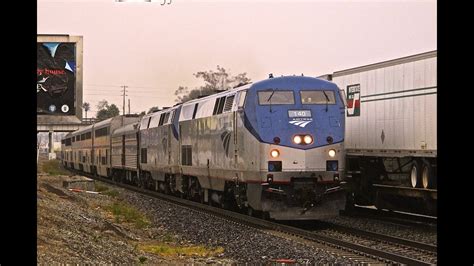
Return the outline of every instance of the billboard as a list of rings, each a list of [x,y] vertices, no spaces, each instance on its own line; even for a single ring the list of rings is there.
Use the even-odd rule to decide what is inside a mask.
[[[76,43],[72,42],[37,42],[37,115],[76,115],[75,98],[76,100]]]

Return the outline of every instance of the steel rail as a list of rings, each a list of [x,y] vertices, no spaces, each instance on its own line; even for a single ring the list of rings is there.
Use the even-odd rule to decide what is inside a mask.
[[[431,244],[415,241],[388,235],[360,229],[328,222],[321,221],[318,223],[326,225],[332,229],[345,233],[351,234],[355,234],[356,236],[360,236],[370,238],[381,241],[384,241],[401,245],[408,247],[417,249],[429,252],[437,252],[437,246]]]
[[[431,265],[430,263],[388,252],[349,242],[323,235],[310,231],[257,218],[231,211],[176,197],[126,184],[117,182],[101,177],[93,176],[88,174],[80,173],[91,178],[136,192],[152,197],[162,199],[187,208],[202,210],[217,216],[235,221],[255,227],[263,229],[268,229],[277,231],[312,241],[347,250],[348,249],[359,255],[363,254],[368,258],[376,259],[382,262],[389,263],[398,263],[410,265]]]
[[[437,217],[425,216],[417,215],[415,214],[413,215],[405,213],[390,211],[375,209],[371,209],[364,207],[355,206],[349,210],[341,210],[340,213],[341,216],[356,217],[363,217],[396,223],[403,225],[415,226],[429,228],[434,228],[437,224]]]

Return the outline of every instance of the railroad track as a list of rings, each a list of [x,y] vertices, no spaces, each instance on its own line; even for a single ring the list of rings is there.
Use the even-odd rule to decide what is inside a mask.
[[[320,224],[325,224],[328,229],[318,230],[316,233],[330,236],[373,248],[389,252],[392,254],[398,254],[405,257],[414,258],[417,260],[425,262],[429,264],[437,264],[437,246],[429,244],[382,234],[358,229],[351,227],[325,222],[320,222]]]
[[[428,216],[418,215],[412,215],[404,213],[375,209],[370,209],[370,208],[354,206],[351,210],[341,210],[340,213],[341,216],[354,217],[361,217],[373,219],[390,222],[402,225],[405,225],[423,228],[431,229],[437,226],[437,218]]]
[[[359,229],[347,226],[332,223],[328,222],[319,222],[334,230],[345,233],[350,233],[358,235],[363,237],[376,239],[382,241],[397,244],[401,246],[405,246],[409,247],[414,248],[428,252],[437,252],[437,246],[426,243],[415,241],[383,234],[378,233]]]
[[[347,232],[354,229],[346,228],[344,234],[342,229],[329,231],[311,231],[258,218],[227,210],[172,196],[126,184],[114,182],[112,180],[90,175],[85,175],[91,178],[152,197],[161,199],[176,205],[196,211],[204,212],[213,216],[223,218],[230,221],[266,231],[289,236],[291,238],[298,238],[306,241],[306,243],[311,242],[317,247],[324,246],[325,250],[334,254],[346,257],[359,264],[378,264],[382,263],[393,264],[422,265],[427,265],[436,264],[436,252],[423,250],[423,247],[415,247],[405,244],[393,243],[393,239],[380,241],[380,235],[362,236],[368,232],[361,233]],[[379,241],[375,245],[374,241]]]

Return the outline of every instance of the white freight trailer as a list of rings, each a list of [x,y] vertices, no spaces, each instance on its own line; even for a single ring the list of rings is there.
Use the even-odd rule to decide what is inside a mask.
[[[347,103],[346,116],[345,139],[347,178],[351,181],[356,203],[366,205],[381,201],[378,197],[383,194],[392,193],[413,197],[436,199],[437,116],[437,50],[397,59],[339,71],[333,73],[332,80],[346,95]],[[436,213],[435,207],[428,207],[428,214]]]
[[[435,157],[437,149],[437,72],[436,51],[356,68],[335,72],[332,77],[334,82],[341,88],[345,90],[347,101],[345,145],[346,152],[357,154],[401,157],[405,156],[430,157]]]

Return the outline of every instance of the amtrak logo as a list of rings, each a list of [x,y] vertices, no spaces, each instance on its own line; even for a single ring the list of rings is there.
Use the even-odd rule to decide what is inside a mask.
[[[289,121],[290,124],[298,126],[303,128],[307,125],[313,121],[308,121],[292,120],[294,121]]]

